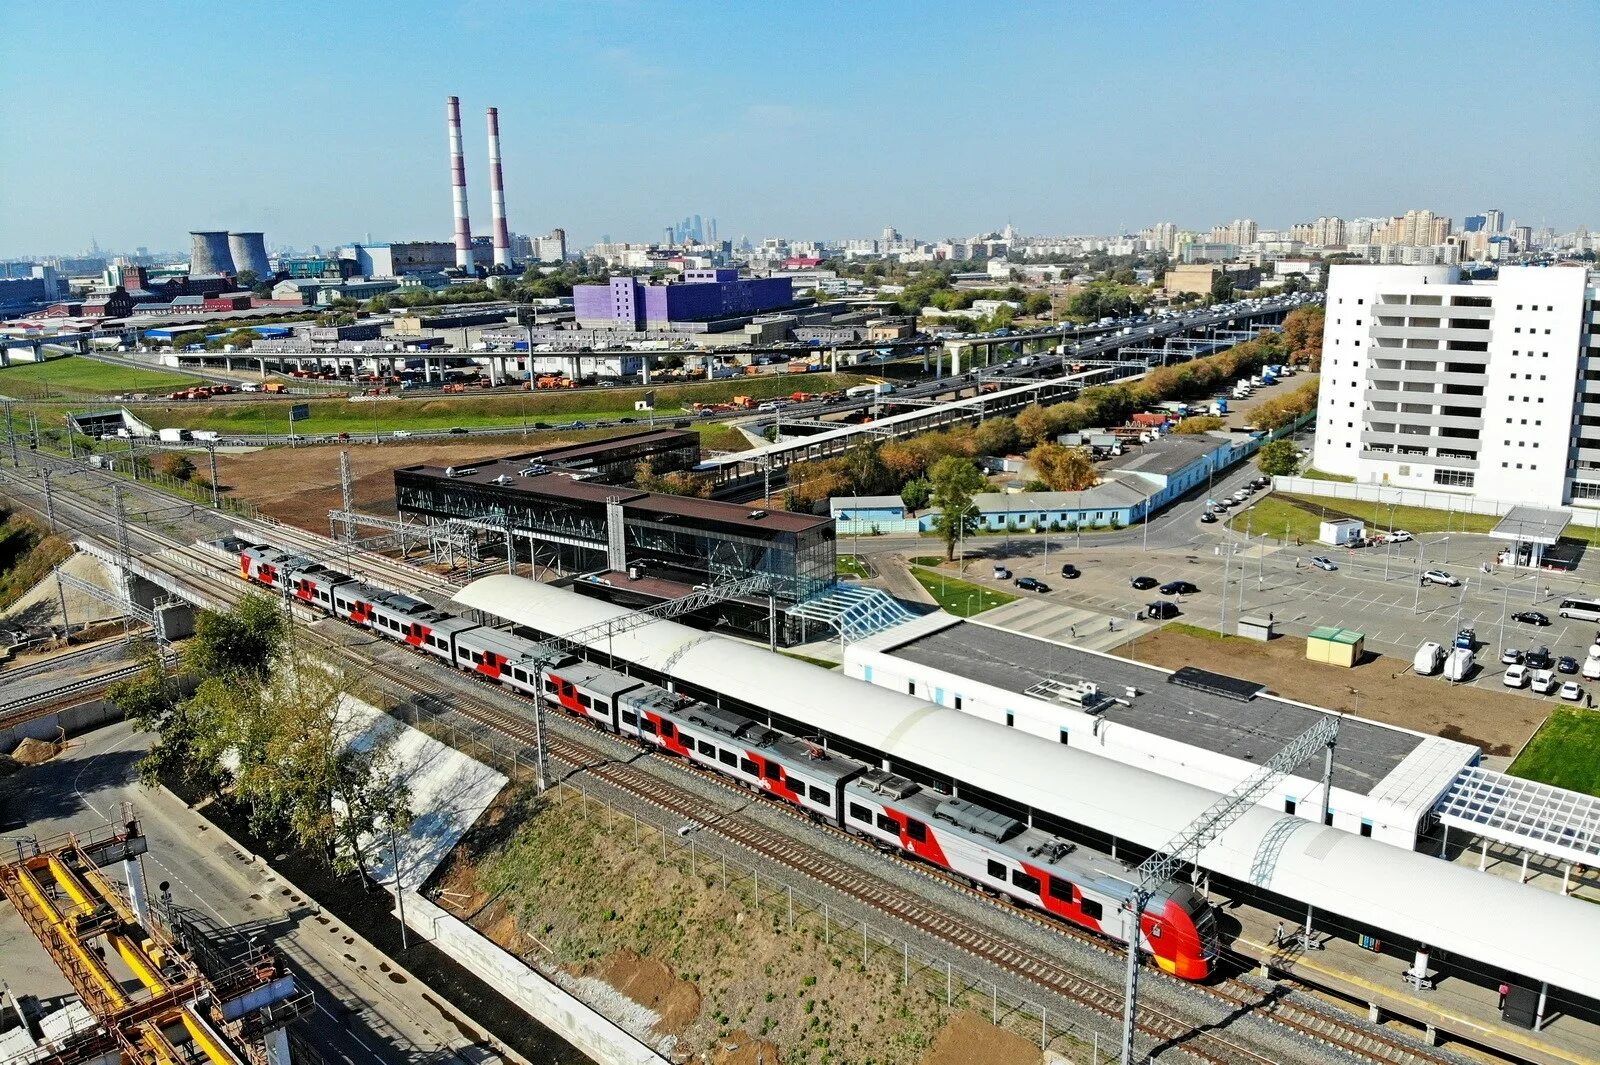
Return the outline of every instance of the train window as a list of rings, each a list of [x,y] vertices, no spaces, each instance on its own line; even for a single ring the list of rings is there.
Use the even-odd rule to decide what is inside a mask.
[[[481,665],[484,661],[484,655],[478,652],[473,652],[471,658],[472,662],[477,665]]]
[[[637,715],[631,711],[625,710],[621,712],[621,719],[623,724],[636,727],[638,723]]]
[[[736,766],[738,762],[738,758],[734,751],[728,750],[721,750],[717,752],[719,760],[724,764],[730,766]]]
[[[1048,884],[1048,890],[1050,897],[1066,903],[1071,903],[1073,899],[1073,886],[1070,882],[1054,876],[1050,876]]]
[[[1292,815],[1296,814],[1297,804],[1296,799],[1290,798],[1286,798],[1284,804],[1285,813]]]
[[[645,733],[653,735],[657,733],[657,726],[655,722],[648,718],[642,718],[639,723],[641,730]],[[671,724],[665,722],[661,727],[663,731]]]
[[[1007,867],[1001,862],[991,859],[987,863],[987,872],[989,877],[1004,882],[1007,878]]]
[[[550,677],[546,676],[543,683],[545,692],[551,694],[555,694],[559,691],[556,682]]]
[[[580,693],[578,696],[578,701],[581,707],[587,710],[593,708],[593,702],[590,696]]]
[[[717,754],[717,748],[713,743],[699,739],[696,743],[699,753],[708,757],[715,757]]]
[[[748,775],[755,776],[759,776],[759,766],[752,760],[748,758],[741,758],[739,761],[739,767],[742,772]]]
[[[908,818],[905,823],[905,830],[910,839],[919,842],[925,842],[927,838],[927,827],[924,823],[917,820]]]
[[[782,771],[780,766],[773,762],[769,761],[764,765],[763,775],[768,779],[774,781],[778,781],[782,779]]]
[[[1373,833],[1373,825],[1371,821],[1363,820],[1360,826],[1360,836],[1370,838]]]
[[[899,830],[899,826],[897,822],[883,814],[880,813],[876,815],[876,826],[879,830],[890,833],[898,834]]]
[[[524,670],[517,668],[513,668],[511,671],[514,679],[520,682],[526,683],[528,679]]]
[[[676,727],[672,721],[662,721],[660,724],[660,735],[670,739],[676,734]]]
[[[1101,919],[1103,912],[1103,906],[1098,902],[1085,897],[1080,899],[1080,909],[1085,917],[1095,920]]]
[[[827,789],[813,785],[808,787],[809,795],[812,801],[816,803],[831,806],[832,802],[832,795]]]
[[[872,819],[871,811],[866,807],[857,803],[849,803],[849,814],[852,819],[865,823],[871,823]]]
[[[1022,890],[1031,893],[1038,893],[1042,884],[1038,878],[1019,869],[1013,869],[1011,875],[1013,885]]]

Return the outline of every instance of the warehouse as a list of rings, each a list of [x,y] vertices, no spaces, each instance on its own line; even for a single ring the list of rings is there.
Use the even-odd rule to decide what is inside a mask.
[[[1261,686],[1231,678],[1193,677],[1102,653],[936,613],[850,645],[844,666],[848,675],[1101,756],[1222,792],[1233,788],[1276,751],[1317,722],[1327,711],[1265,693]],[[1335,758],[1330,806],[1333,826],[1412,850],[1434,805],[1462,769],[1477,762],[1482,752],[1476,746],[1344,715]],[[1322,814],[1321,762],[1283,779],[1262,802],[1314,821]]]

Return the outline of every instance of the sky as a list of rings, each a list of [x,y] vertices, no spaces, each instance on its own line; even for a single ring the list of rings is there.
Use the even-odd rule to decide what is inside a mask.
[[[0,257],[87,250],[186,249],[189,229],[263,229],[272,248],[373,239],[451,239],[445,97],[461,97],[473,233],[490,232],[484,109],[499,107],[510,229],[537,235],[561,225],[577,247],[601,239],[651,241],[684,215],[716,216],[723,239],[873,237],[888,225],[925,240],[1015,226],[1025,234],[1113,233],[1165,220],[1200,229],[1241,216],[1273,228],[1331,213],[1350,218],[1427,208],[1456,217],[1496,207],[1521,224],[1600,228],[1600,17],[1592,1],[1503,3],[1341,0],[1337,3],[1044,2],[998,5],[945,0],[505,3],[497,0],[210,4],[177,0],[154,3],[0,3]]]

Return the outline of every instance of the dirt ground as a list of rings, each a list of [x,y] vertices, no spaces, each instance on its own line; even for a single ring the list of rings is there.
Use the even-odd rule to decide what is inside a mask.
[[[1116,648],[1114,653],[1171,669],[1189,665],[1266,684],[1272,693],[1318,706],[1354,713],[1363,717],[1480,746],[1490,755],[1512,756],[1528,742],[1551,711],[1551,703],[1466,685],[1451,686],[1439,677],[1419,677],[1405,670],[1409,663],[1390,657],[1373,655],[1352,670],[1304,659],[1304,639],[1284,636],[1267,643],[1238,638],[1208,639],[1163,629]]]
[[[701,866],[698,875],[661,856],[659,837],[647,831],[639,843],[626,822],[608,829],[597,808],[573,799],[539,800],[524,788],[507,789],[453,853],[428,890],[445,906],[532,964],[600,978],[662,1018],[654,1034],[676,1036],[675,1059],[700,1056],[728,1065],[775,1065],[780,1048],[783,1065],[861,1062],[889,1065],[976,1063],[984,1065],[1041,1060],[1036,1044],[1012,1037],[976,1017],[965,1017],[914,981],[911,991],[901,986],[899,956],[862,968],[859,936],[835,930],[831,947],[805,927],[790,930],[782,906],[751,908],[748,895],[721,887],[720,868]]]

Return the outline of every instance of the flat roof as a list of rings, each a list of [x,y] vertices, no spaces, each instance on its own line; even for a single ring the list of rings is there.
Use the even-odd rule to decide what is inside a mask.
[[[1364,639],[1364,632],[1332,626],[1324,626],[1315,628],[1309,633],[1308,638],[1347,644],[1354,644]]]
[[[699,434],[693,430],[662,428],[626,434],[620,436],[553,447],[527,453],[520,457],[542,462],[573,462],[634,446],[677,441],[687,444],[691,441],[698,448]]]
[[[1118,699],[1125,687],[1135,687],[1141,693],[1127,703],[1114,703],[1104,715],[1107,720],[1230,757],[1259,764],[1326,716],[1325,712],[1264,694],[1246,701],[1168,682],[1168,671],[981,624],[961,622],[921,636],[899,646],[886,647],[884,653],[1020,694],[1041,682],[1091,682]],[[1426,737],[1343,715],[1335,755],[1335,787],[1367,795],[1425,741]],[[1307,772],[1319,777],[1321,762]]]
[[[1532,542],[1548,545],[1554,545],[1570,520],[1571,514],[1564,510],[1540,508],[1528,506],[1513,506],[1490,532],[1491,537],[1504,540]]]
[[[1105,468],[1161,476],[1170,476],[1207,455],[1230,446],[1232,441],[1209,433],[1181,434],[1164,435],[1104,462]]]

